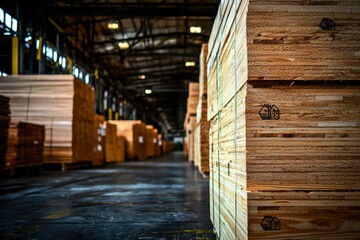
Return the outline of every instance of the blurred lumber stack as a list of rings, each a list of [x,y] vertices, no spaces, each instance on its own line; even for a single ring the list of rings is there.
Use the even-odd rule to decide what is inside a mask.
[[[159,157],[161,156],[161,152],[159,144],[158,134],[158,130],[154,128],[153,132],[153,136],[156,141],[155,145],[154,143],[155,157]]]
[[[163,141],[163,150],[164,154],[166,154],[172,152],[174,149],[174,143],[169,141]]]
[[[19,167],[24,167],[37,165],[41,165],[43,161],[43,154],[45,138],[45,127],[41,125],[34,124],[22,122],[11,122],[9,129],[8,146],[6,156],[6,162],[8,166]]]
[[[94,117],[94,96],[92,87],[86,85],[79,80],[75,79],[72,75],[20,75],[16,76],[1,77],[0,86],[0,93],[7,95],[10,99],[11,116],[13,121],[23,121],[43,125],[45,126],[46,132],[43,163],[73,163],[92,160],[93,147],[92,132]]]
[[[208,119],[210,123],[210,214],[217,236],[221,239],[355,239],[360,235],[360,163],[360,114],[359,110],[360,78],[360,31],[360,2],[340,0],[326,2],[290,1],[227,1],[221,2],[209,41],[208,70]],[[322,30],[324,25],[331,29]]]
[[[99,114],[94,114],[94,126],[93,130],[94,136],[93,138],[95,142],[94,143],[94,151],[93,155],[92,164],[94,166],[100,166],[104,164],[105,152],[105,144],[106,128],[104,124],[105,120],[104,116],[98,115]]]
[[[122,136],[117,136],[117,126],[118,125],[107,122],[106,125],[105,147],[105,161],[106,163],[113,162],[121,162],[125,161],[125,143],[126,145],[125,138]]]
[[[188,157],[188,161],[194,161],[194,134],[196,126],[196,114],[198,101],[199,91],[199,83],[189,83],[189,95],[187,101],[187,111],[184,122],[184,129],[186,133],[186,137],[187,141],[184,148],[184,152]]]
[[[146,139],[146,145],[147,157],[154,157],[155,155],[155,148],[157,141],[156,137],[154,137],[154,127],[150,125],[147,125],[146,128],[146,136],[145,141]]]
[[[160,156],[163,155],[163,149],[162,144],[163,146],[163,141],[162,134],[158,134],[157,138],[158,142],[158,149],[160,153]]]
[[[200,64],[199,91],[197,111],[196,117],[197,125],[194,131],[194,163],[198,168],[200,172],[205,174],[209,174],[209,123],[207,120],[207,75],[206,60],[208,49],[208,45],[203,43],[202,50],[200,56]]]
[[[11,166],[7,166],[6,162],[7,142],[8,142],[9,128],[11,118],[10,117],[10,108],[9,103],[10,99],[4,96],[0,96],[0,168],[2,169]]]
[[[126,141],[126,158],[130,159],[147,160],[146,141],[146,125],[141,122],[142,121],[136,120],[121,120],[117,121],[113,120],[109,123],[116,124],[117,128],[117,136],[121,136],[125,137]]]

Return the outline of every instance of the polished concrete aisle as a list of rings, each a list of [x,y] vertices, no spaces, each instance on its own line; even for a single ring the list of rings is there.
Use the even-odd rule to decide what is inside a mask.
[[[141,162],[128,162],[120,164],[112,164],[101,168],[78,170],[72,170],[64,172],[46,172],[36,176],[0,180],[0,239],[98,239],[142,239],[146,240],[157,239],[216,239],[212,233],[212,227],[209,216],[209,200],[208,179],[204,179],[192,166],[183,160],[182,152],[175,152],[159,159],[153,159]]]

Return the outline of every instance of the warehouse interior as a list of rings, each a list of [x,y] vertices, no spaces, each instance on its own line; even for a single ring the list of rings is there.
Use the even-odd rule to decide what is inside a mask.
[[[279,1],[257,0],[46,0],[16,0],[0,2],[0,216],[0,239],[217,239],[226,240],[259,239],[359,239],[360,233],[360,2],[356,0],[311,1],[289,0]]]

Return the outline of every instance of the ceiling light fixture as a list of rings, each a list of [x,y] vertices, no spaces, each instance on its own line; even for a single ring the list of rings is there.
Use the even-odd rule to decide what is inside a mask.
[[[148,95],[152,93],[152,90],[150,89],[146,89],[145,91],[145,95],[146,94]]]
[[[118,22],[109,22],[107,26],[109,29],[118,29],[119,27],[119,26]]]
[[[119,42],[118,45],[120,49],[128,49],[129,47],[129,46],[128,42]]]
[[[195,62],[193,61],[187,61],[185,64],[186,67],[194,67],[195,66]]]
[[[141,79],[143,80],[147,77],[145,75],[140,75],[139,74],[138,79]]]
[[[201,33],[201,27],[199,26],[191,26],[190,28],[190,32],[193,33]]]

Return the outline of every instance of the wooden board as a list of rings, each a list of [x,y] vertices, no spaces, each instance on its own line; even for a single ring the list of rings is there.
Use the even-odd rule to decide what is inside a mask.
[[[121,136],[125,137],[126,141],[126,157],[129,159],[133,159],[137,158],[139,160],[147,160],[146,143],[146,125],[142,123],[138,120],[122,120],[116,121],[114,120],[109,122],[117,125],[117,136]]]
[[[194,141],[195,143],[195,135],[194,135],[196,127],[196,116],[190,116],[188,122],[188,127],[187,134],[189,143],[188,141],[189,152],[188,155],[188,160],[189,162],[193,162],[195,159],[195,155],[194,157],[195,151],[195,146]]]
[[[125,161],[125,144],[126,146],[125,138],[121,136],[117,137],[117,125],[106,122],[106,126],[105,147],[105,161],[106,163],[113,162],[121,162]]]
[[[163,151],[163,146],[162,148],[163,143],[163,139],[162,134],[159,134],[157,135],[158,143],[159,154],[160,152],[159,156],[163,155],[164,154]]]
[[[6,159],[7,146],[9,131],[9,126],[11,118],[10,117],[10,107],[9,103],[10,99],[4,96],[0,96],[0,168],[3,169],[11,166],[7,166]]]
[[[159,144],[158,131],[159,130],[155,129],[153,131],[153,138],[155,138],[156,142],[154,145],[155,155],[155,157],[160,157],[161,155],[161,149]]]
[[[200,71],[199,78],[199,94],[198,98],[200,99],[205,95],[207,95],[207,66],[206,61],[208,53],[208,44],[202,44],[202,46],[199,61],[200,65],[199,67]]]
[[[351,238],[360,235],[360,216],[359,212],[360,198],[360,165],[357,161],[360,157],[360,116],[359,111],[360,83],[343,82],[287,82],[283,81],[271,83],[255,81],[247,83],[223,109],[210,121],[210,187],[211,217],[218,236],[225,239],[263,239],[267,238],[280,239],[297,237],[338,239],[344,236]],[[266,216],[275,217],[281,221],[281,230],[268,231],[262,228],[261,223]],[[279,114],[273,112],[277,107]],[[264,106],[267,111],[265,115],[263,110]],[[268,107],[272,107],[269,112]]]
[[[154,157],[155,155],[155,149],[157,141],[156,135],[155,137],[154,134],[154,127],[150,125],[147,125],[146,128],[146,145],[147,157]]]
[[[82,161],[91,161],[93,150],[93,133],[91,130],[94,124],[94,93],[91,86],[87,86],[79,80],[75,79],[72,75],[20,75],[16,76],[1,77],[0,84],[0,93],[10,97],[11,118],[15,121],[25,121],[45,126],[46,132],[44,154],[44,163],[72,163]]]
[[[94,166],[100,166],[104,164],[105,158],[105,144],[106,128],[104,123],[105,121],[105,117],[97,114],[94,114],[94,124],[93,131],[94,137],[93,135],[94,143],[94,151],[93,155],[92,164]]]
[[[167,154],[173,151],[174,149],[174,143],[169,141],[163,141],[163,153],[166,154]]]
[[[22,122],[11,122],[9,129],[9,135],[7,143],[6,162],[6,166],[16,168],[37,165],[41,165],[43,161],[43,156],[45,137],[45,127],[41,125],[34,124]]]

